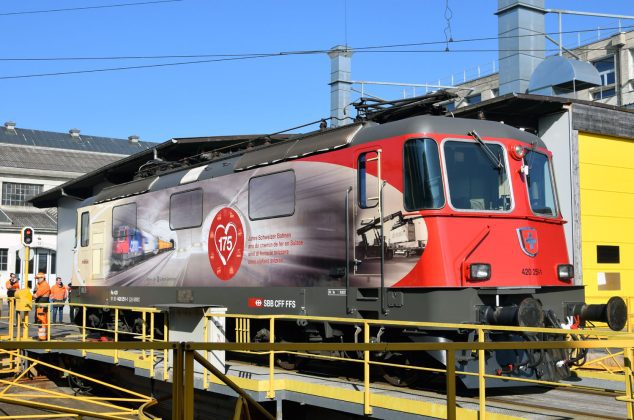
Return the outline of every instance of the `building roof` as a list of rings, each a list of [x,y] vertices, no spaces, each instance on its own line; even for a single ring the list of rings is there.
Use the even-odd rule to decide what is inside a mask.
[[[0,229],[5,228],[11,228],[12,230],[26,226],[29,226],[36,230],[43,231],[56,231],[57,228],[56,211],[52,212],[47,209],[47,211],[25,207],[26,208],[11,207],[3,206],[0,210]]]
[[[121,159],[121,155],[77,151],[73,150],[46,148],[31,146],[2,145],[0,148],[0,167],[6,167],[26,169],[37,169],[49,171],[58,171],[84,173],[90,172],[98,168]]]
[[[496,121],[502,121],[506,124],[532,130],[537,132],[539,128],[539,119],[546,114],[560,111],[571,104],[578,108],[593,109],[601,113],[603,120],[607,116],[611,116],[609,124],[604,124],[602,134],[634,138],[634,110],[596,102],[556,96],[551,96],[528,94],[510,93],[505,95],[464,107],[459,108],[447,113],[462,118],[478,118]]]
[[[152,147],[155,143],[140,141],[137,143],[132,143],[127,140],[105,137],[101,137],[79,134],[76,138],[69,133],[64,133],[17,128],[7,128],[6,125],[0,127],[0,143],[27,146],[32,146],[52,148],[124,155],[130,155]]]

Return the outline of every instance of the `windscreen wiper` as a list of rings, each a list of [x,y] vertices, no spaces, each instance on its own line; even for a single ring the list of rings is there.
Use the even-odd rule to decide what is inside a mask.
[[[475,130],[473,130],[466,133],[475,139],[482,148],[485,154],[490,160],[497,169],[501,170],[503,167],[500,157],[496,157],[495,155],[489,147],[480,137]]]

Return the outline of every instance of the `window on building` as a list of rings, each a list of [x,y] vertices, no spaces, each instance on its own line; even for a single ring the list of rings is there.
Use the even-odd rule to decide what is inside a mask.
[[[8,269],[8,249],[4,248],[0,250],[0,271],[7,271]]]
[[[615,63],[614,56],[610,56],[594,62],[593,63],[595,67],[598,71],[600,76],[602,85],[604,86],[611,85],[615,83]]]
[[[203,194],[200,188],[195,190],[187,191],[173,194],[170,198],[170,228],[173,230],[197,227],[201,226],[203,217]]]
[[[481,93],[477,93],[479,94],[468,95],[470,96],[465,97],[465,100],[468,105],[470,105],[478,103],[482,101]]]
[[[610,87],[612,88],[601,88],[601,89],[597,91],[592,93],[592,96],[593,100],[599,100],[608,98],[612,97],[616,95],[616,91],[614,87]]]
[[[620,248],[621,247],[617,246],[597,245],[597,263],[620,263]]]
[[[38,253],[38,266],[37,270],[38,272],[47,273],[47,265],[48,267],[47,261],[48,257],[48,253]]]
[[[44,185],[19,183],[3,182],[2,187],[2,205],[17,206],[32,206],[27,201],[31,198],[41,193]]]
[[[295,211],[295,175],[293,171],[285,171],[252,178],[249,180],[249,216],[251,220],[263,219],[293,215]]]

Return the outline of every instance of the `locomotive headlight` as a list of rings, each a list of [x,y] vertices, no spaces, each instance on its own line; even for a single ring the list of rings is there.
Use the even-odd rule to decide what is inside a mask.
[[[570,264],[562,264],[557,266],[557,273],[559,280],[565,281],[569,281],[574,278],[574,267]]]
[[[491,277],[491,265],[484,263],[473,263],[469,265],[469,280],[489,280]]]
[[[514,145],[509,148],[511,153],[512,157],[517,160],[521,160],[525,155],[526,154],[526,150],[524,146],[517,144],[515,145]]]

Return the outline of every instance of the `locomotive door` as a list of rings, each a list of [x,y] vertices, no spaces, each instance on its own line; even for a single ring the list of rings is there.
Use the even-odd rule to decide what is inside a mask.
[[[91,276],[93,280],[97,279],[101,279],[104,277],[103,262],[103,255],[105,240],[104,229],[105,221],[100,221],[92,224],[91,229],[91,259],[92,263],[91,272]]]
[[[383,266],[386,248],[383,232],[383,212],[382,193],[383,183],[381,173],[381,149],[361,151],[355,159],[357,179],[354,219],[351,235],[354,248],[353,253],[354,262],[353,275],[358,276],[363,276],[367,277],[365,284],[376,287],[379,283],[378,277],[382,278]]]

